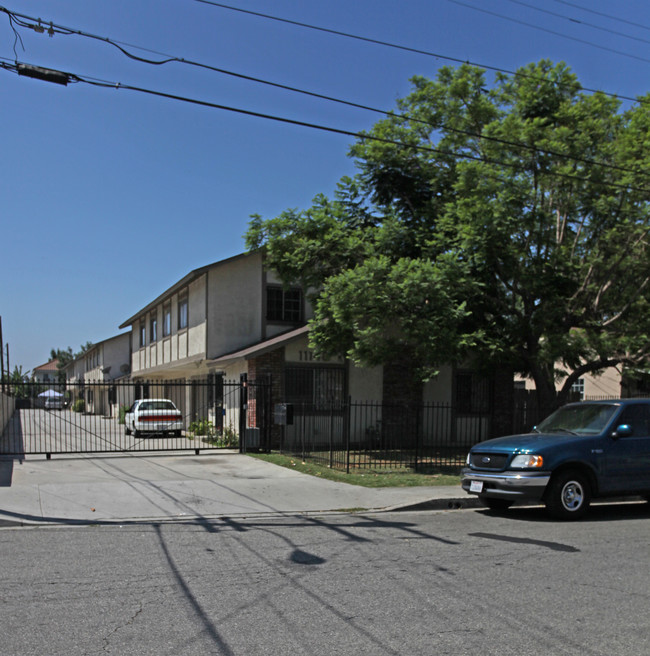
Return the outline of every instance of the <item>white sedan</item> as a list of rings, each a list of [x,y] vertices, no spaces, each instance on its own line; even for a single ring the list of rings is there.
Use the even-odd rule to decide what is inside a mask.
[[[133,434],[136,438],[143,434],[156,434],[180,436],[183,428],[183,421],[182,414],[176,407],[172,401],[167,399],[141,399],[135,401],[131,407],[125,414],[125,435]]]

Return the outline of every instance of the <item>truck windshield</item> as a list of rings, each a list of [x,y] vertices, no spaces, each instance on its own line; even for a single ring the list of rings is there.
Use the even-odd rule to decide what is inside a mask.
[[[618,409],[617,405],[607,404],[574,404],[560,408],[537,426],[536,430],[541,433],[558,432],[565,432],[569,434],[575,434],[594,435],[599,434],[603,431]]]

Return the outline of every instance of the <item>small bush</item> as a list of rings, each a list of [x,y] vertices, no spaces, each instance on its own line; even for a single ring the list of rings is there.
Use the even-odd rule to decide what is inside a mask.
[[[195,421],[191,422],[189,426],[189,431],[192,435],[197,436],[205,436],[210,438],[216,434],[216,432],[213,423],[207,419],[202,419]]]
[[[73,403],[72,407],[72,411],[81,413],[85,411],[85,403],[84,399],[78,399]]]
[[[188,432],[188,438],[192,439],[195,437],[202,437],[204,442],[219,448],[235,448],[239,446],[239,436],[232,426],[225,427],[221,430],[217,430],[212,422],[206,419],[201,419],[191,423]]]
[[[128,406],[124,405],[120,405],[119,410],[119,416],[118,423],[123,425],[124,423],[125,425],[125,415],[129,408]]]

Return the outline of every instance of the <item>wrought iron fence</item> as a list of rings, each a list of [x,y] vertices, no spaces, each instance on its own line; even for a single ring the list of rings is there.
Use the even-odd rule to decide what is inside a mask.
[[[225,381],[216,375],[200,381],[92,382],[40,384],[23,382],[20,386],[6,386],[0,397],[0,455],[78,453],[191,450],[198,452],[205,449],[258,447],[268,442],[268,408],[270,399],[265,382],[240,382]],[[181,428],[170,431],[153,430],[136,432],[127,430],[124,418],[136,399],[170,399],[180,412]]]
[[[344,470],[411,468],[416,470],[433,469],[457,470],[464,463],[469,447],[489,436],[490,417],[484,414],[461,414],[450,404],[427,404],[412,406],[352,402],[345,404],[320,405],[296,404],[293,408],[293,423],[283,426],[280,441],[280,452]]]

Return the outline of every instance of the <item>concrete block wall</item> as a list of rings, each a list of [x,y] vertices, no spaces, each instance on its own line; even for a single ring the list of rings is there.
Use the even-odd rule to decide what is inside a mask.
[[[0,433],[4,430],[7,424],[13,415],[15,408],[15,399],[9,396],[4,393],[0,392]]]

